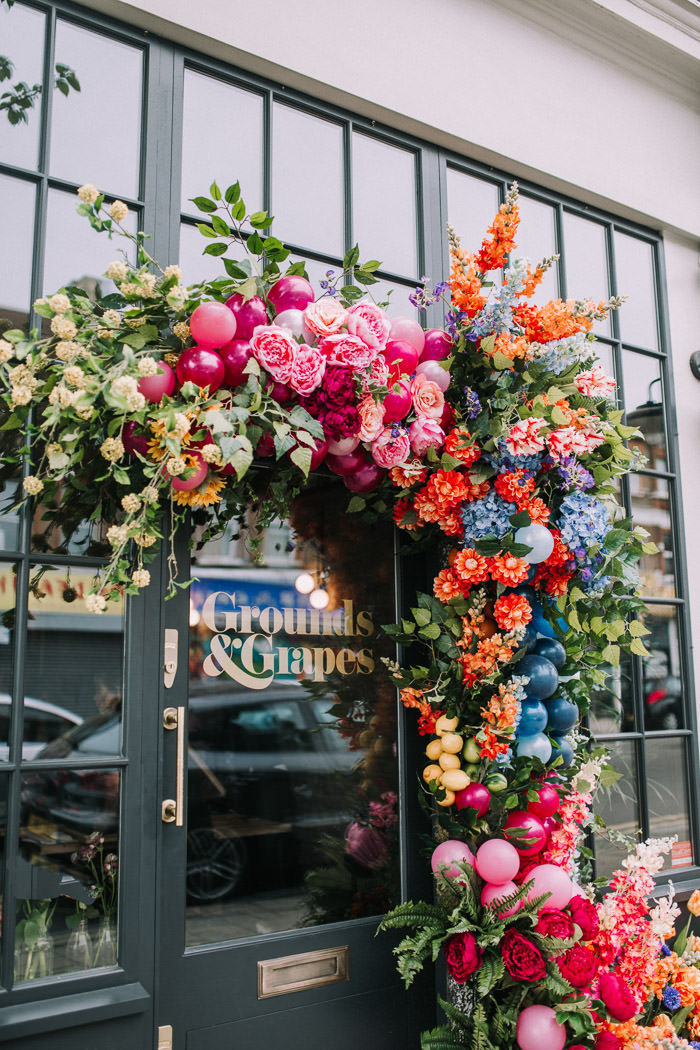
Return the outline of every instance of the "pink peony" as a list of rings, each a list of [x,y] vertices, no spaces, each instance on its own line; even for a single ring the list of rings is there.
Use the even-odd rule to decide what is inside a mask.
[[[391,327],[391,322],[384,313],[376,304],[369,302],[362,302],[349,309],[346,323],[348,332],[359,337],[366,345],[379,352],[384,348],[388,339]]]
[[[597,910],[592,902],[586,897],[582,895],[577,895],[571,898],[567,907],[571,914],[572,920],[581,928],[583,941],[590,941],[594,939],[599,929],[599,923]]]
[[[264,325],[256,327],[250,341],[250,345],[254,356],[263,369],[276,381],[280,383],[288,383],[291,377],[294,359],[298,350],[298,345],[287,329],[274,325]]]
[[[336,300],[330,296],[308,304],[304,311],[304,319],[307,326],[317,337],[323,337],[339,333],[342,329],[347,317],[347,310]]]
[[[609,398],[614,395],[616,387],[616,381],[607,374],[601,364],[597,364],[590,370],[579,373],[573,380],[574,384],[581,394],[591,398],[602,397]]]
[[[383,428],[383,423],[384,411],[381,403],[367,395],[357,406],[360,419],[360,429],[358,432],[358,436],[362,442],[371,442],[376,438]]]
[[[319,343],[320,349],[326,354],[328,364],[347,367],[356,370],[365,369],[372,363],[378,354],[378,350],[371,348],[355,335],[341,333],[326,337]]]
[[[622,1022],[629,1020],[637,1013],[638,1007],[635,997],[623,979],[615,973],[604,973],[599,977],[598,993],[610,1015],[617,1021]]]
[[[411,394],[414,410],[418,416],[430,417],[437,420],[441,420],[445,404],[444,395],[438,384],[428,379],[422,374],[418,374],[411,382]]]
[[[545,439],[540,436],[539,432],[546,424],[546,420],[538,416],[522,420],[513,426],[506,436],[506,446],[511,455],[532,455],[545,449]]]
[[[362,391],[364,395],[370,392],[370,384],[380,385],[386,387],[389,374],[389,365],[385,358],[380,354],[372,363],[368,370],[364,371],[361,377],[362,383]]]
[[[404,464],[410,455],[411,448],[408,436],[403,428],[393,427],[385,427],[372,444],[372,455],[378,466],[388,469]]]
[[[424,457],[430,447],[441,448],[445,441],[445,434],[440,425],[434,418],[420,416],[410,424],[409,435],[410,445],[415,455],[420,458]]]
[[[303,396],[307,396],[321,384],[326,366],[326,360],[323,354],[317,349],[303,344],[298,349],[293,362],[289,384],[296,392]]]

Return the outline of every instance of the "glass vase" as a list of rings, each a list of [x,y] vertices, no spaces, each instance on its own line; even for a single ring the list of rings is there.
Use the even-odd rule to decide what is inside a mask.
[[[100,928],[97,934],[92,965],[96,968],[115,966],[117,961],[117,937],[116,926],[110,915],[104,915],[101,920]]]
[[[47,932],[39,936],[33,945],[27,947],[24,959],[22,980],[26,981],[44,978],[52,975],[54,971],[54,943],[52,935]]]
[[[92,968],[93,946],[88,929],[86,916],[82,915],[78,926],[72,930],[67,941],[65,951],[67,965],[69,970],[81,971]]]

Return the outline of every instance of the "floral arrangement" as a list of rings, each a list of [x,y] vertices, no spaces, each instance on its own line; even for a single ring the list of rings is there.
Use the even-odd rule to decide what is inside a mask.
[[[374,519],[389,515],[410,540],[442,555],[431,594],[419,593],[409,616],[385,631],[423,661],[407,668],[385,660],[405,706],[417,710],[427,749],[421,784],[435,821],[436,902],[398,905],[382,925],[412,929],[397,948],[400,971],[409,984],[422,964],[444,952],[450,977],[445,1025],[423,1036],[424,1048],[518,1046],[523,1050],[620,1050],[656,1040],[661,1045],[685,1046],[680,1030],[693,1030],[689,949],[663,951],[677,913],[671,898],[650,908],[647,900],[667,842],[636,847],[599,902],[586,884],[589,858],[582,839],[590,825],[593,790],[615,778],[581,726],[592,690],[600,688],[623,650],[645,656],[635,562],[652,549],[643,530],[623,518],[615,497],[615,481],[633,462],[612,380],[598,363],[592,326],[620,301],[528,303],[552,258],[533,268],[513,256],[519,216],[516,186],[512,188],[477,253],[467,254],[452,230],[450,282],[415,290],[414,306],[445,302],[447,329],[425,332],[412,318],[391,319],[365,292],[375,282],[376,260],[360,264],[357,247],[346,254],[341,275],[330,273],[318,301],[299,263],[280,270],[289,253],[268,231],[271,219],[264,211],[248,215],[237,182],[222,193],[216,183],[194,203],[210,220],[200,225],[209,255],[225,256],[231,243],[245,247],[245,260],[223,259],[225,278],[184,289],[178,267],[159,268],[137,234],[135,263],[117,260],[106,271],[118,290],[95,300],[69,287],[35,305],[51,329],[45,339],[6,331],[0,350],[5,435],[23,435],[9,451],[11,463],[29,455],[32,467],[23,480],[25,498],[41,497],[48,544],[54,528],[70,537],[85,517],[94,522],[91,551],[110,554],[89,601],[93,611],[148,584],[147,560],[189,511],[204,539],[255,505],[261,523],[287,511],[311,470],[328,467],[352,493],[347,510]],[[372,873],[384,864],[394,799],[374,798],[345,836],[343,857]],[[83,186],[78,207],[96,229],[122,233],[127,207]],[[184,587],[171,557],[171,585]]]

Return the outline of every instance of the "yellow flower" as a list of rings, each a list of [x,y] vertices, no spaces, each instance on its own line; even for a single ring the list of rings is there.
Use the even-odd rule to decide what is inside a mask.
[[[99,195],[98,189],[93,184],[84,184],[77,191],[78,196],[81,201],[85,203],[92,204],[96,201]]]
[[[118,223],[122,223],[128,214],[128,208],[126,204],[120,200],[115,200],[110,207],[109,212],[111,218]]]
[[[202,507],[211,505],[221,500],[221,490],[225,487],[226,479],[220,476],[215,476],[210,473],[201,487],[186,491],[173,490],[172,495],[173,500],[181,506]]]

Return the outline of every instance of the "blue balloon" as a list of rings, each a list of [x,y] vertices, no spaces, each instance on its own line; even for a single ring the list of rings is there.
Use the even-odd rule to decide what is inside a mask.
[[[534,647],[533,651],[535,655],[539,655],[551,661],[557,669],[561,669],[566,661],[566,651],[562,643],[553,638],[546,637],[538,639]]]
[[[538,640],[536,631],[528,624],[523,637],[519,644],[518,648],[523,649],[527,652],[533,649]]]
[[[525,699],[521,705],[521,715],[517,732],[518,736],[529,736],[542,732],[547,724],[548,718],[548,713],[547,709],[540,699]]]
[[[528,698],[535,697],[539,699],[544,699],[553,695],[557,688],[559,681],[559,677],[556,667],[550,660],[537,655],[527,654],[517,664],[517,674],[527,676],[530,680],[525,688]]]
[[[535,565],[532,565],[528,572],[526,579],[527,582],[531,582],[535,577],[537,569]]]
[[[552,748],[551,757],[554,761],[557,757],[561,756],[563,760],[563,769],[569,766],[573,763],[574,753],[573,748],[568,738],[564,736],[561,737],[553,736],[551,741]]]
[[[517,739],[516,748],[516,752],[519,757],[523,756],[538,758],[541,762],[546,763],[550,759],[552,752],[552,745],[549,739],[544,733],[539,732],[528,736],[522,736]]]
[[[538,604],[532,606],[532,616],[531,625],[542,635],[548,638],[554,638],[556,633],[554,628],[545,617],[541,606]]]
[[[546,705],[548,716],[547,724],[549,731],[556,734],[565,733],[574,727],[579,718],[579,711],[577,705],[560,696],[555,696],[547,700]]]

